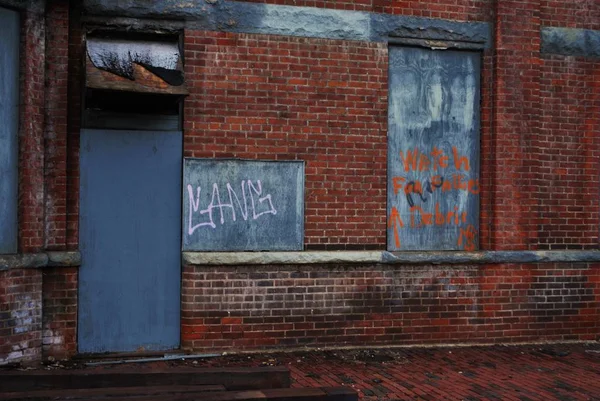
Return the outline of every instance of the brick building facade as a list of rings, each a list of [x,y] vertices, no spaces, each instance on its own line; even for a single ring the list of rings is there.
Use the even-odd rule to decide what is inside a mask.
[[[18,225],[9,235],[15,244],[0,255],[0,364],[72,356],[80,352],[180,349],[191,351],[353,346],[556,341],[598,341],[600,334],[600,4],[595,0],[553,1],[432,0],[428,1],[334,0],[195,1],[187,2],[88,0],[0,0],[0,11],[19,23],[18,110],[16,129],[5,133],[18,143],[17,188],[0,195],[18,200],[12,210]],[[164,108],[169,110],[168,130],[182,132],[179,158],[302,162],[301,246],[292,250],[210,248],[205,251],[174,247],[178,262],[161,267],[177,281],[177,289],[161,295],[173,297],[177,311],[135,303],[139,294],[119,294],[116,304],[93,303],[102,297],[98,279],[88,275],[95,231],[105,227],[103,215],[89,223],[80,209],[97,206],[88,197],[88,179],[102,179],[103,169],[94,166],[83,131],[128,129],[160,130],[123,104],[128,121],[91,117],[88,111],[119,99],[114,89],[90,87],[90,37],[126,41],[170,38],[178,45],[187,94],[165,97]],[[472,247],[459,240],[457,248],[397,249],[393,239],[410,234],[411,222],[404,216],[400,233],[388,197],[393,188],[391,144],[391,78],[399,74],[389,62],[392,51],[410,48],[434,58],[440,53],[477,54],[475,117],[479,123],[471,149],[478,155],[476,225]],[[88,323],[126,319],[116,311],[135,304],[134,314],[171,314],[177,323],[165,344],[149,344],[121,327],[106,330],[115,337],[132,337],[127,345],[95,345]],[[181,209],[168,218],[178,227],[185,226],[184,214],[193,213],[184,188],[175,196]],[[156,274],[139,265],[121,277],[108,268],[107,284]],[[126,264],[162,247],[141,242]],[[109,265],[129,250],[103,248]],[[162,104],[162,98],[140,98],[141,105]],[[138,288],[144,299],[154,288]],[[183,174],[167,181],[180,182]],[[155,287],[164,280],[153,277]]]

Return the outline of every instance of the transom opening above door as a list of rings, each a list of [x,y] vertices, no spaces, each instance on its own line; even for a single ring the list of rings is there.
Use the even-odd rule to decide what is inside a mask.
[[[88,128],[150,130],[165,130],[169,131],[181,129],[181,117],[182,99],[188,94],[183,69],[183,58],[178,35],[146,35],[142,33],[116,32],[92,32],[86,36],[85,69],[85,91],[83,117],[83,127]]]

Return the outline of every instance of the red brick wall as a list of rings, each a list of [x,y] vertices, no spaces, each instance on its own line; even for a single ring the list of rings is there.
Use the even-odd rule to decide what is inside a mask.
[[[541,123],[539,147],[540,157],[539,175],[543,186],[536,196],[540,211],[540,219],[539,238],[540,248],[553,249],[597,249],[600,223],[599,212],[600,208],[598,192],[600,182],[600,62],[592,60],[560,56],[544,56],[541,68],[541,98],[544,106],[541,111]]]
[[[182,297],[182,348],[200,350],[260,348],[267,347],[332,346],[379,344],[485,343],[538,341],[597,340],[600,334],[600,265],[572,264],[453,266],[286,266],[184,267]]]
[[[542,55],[540,67],[540,94],[543,107],[540,108],[540,137],[538,143],[540,158],[539,168],[540,182],[544,184],[536,196],[540,210],[539,239],[540,249],[597,249],[599,244],[598,229],[600,225],[598,188],[600,184],[600,63],[597,59],[554,55]],[[541,20],[543,25],[587,29],[600,29],[600,3],[593,0],[579,0],[571,2],[541,1]]]
[[[576,28],[583,29],[589,29],[600,30],[600,3],[596,0],[573,0],[569,1],[553,0],[540,0],[541,10],[541,22],[544,26]]]
[[[68,57],[68,31],[69,3],[64,1],[48,1],[46,5],[46,36],[45,43],[46,55],[45,84],[46,88],[45,101],[45,146],[45,229],[46,249],[55,250],[65,250],[66,240],[67,190],[66,185],[67,176],[66,161],[67,151]]]
[[[373,0],[374,4],[374,11],[379,12],[431,18],[440,18],[452,20],[467,21],[489,21],[491,17],[492,6],[493,2],[489,0],[432,0],[426,1],[404,0]]]
[[[67,89],[68,103],[67,164],[67,215],[66,219],[67,225],[67,249],[72,250],[78,250],[79,240],[79,139],[81,124],[81,105],[83,77],[83,66],[84,43],[82,23],[80,19],[81,13],[81,3],[70,1],[70,15],[69,30],[68,53],[69,60],[68,71],[69,81]]]
[[[79,108],[78,97],[69,92],[69,88],[80,79],[69,79],[69,2],[55,0],[46,2],[46,98],[45,131],[45,180],[46,189],[45,208],[46,230],[46,250],[67,250],[67,208],[69,192],[67,186],[68,173],[73,174],[73,170],[67,171],[69,111],[69,102]],[[54,267],[43,269],[43,352],[45,357],[66,358],[76,353],[77,293],[77,268]],[[79,116],[80,112],[75,108],[71,113]]]
[[[44,357],[53,357],[57,359],[67,358],[77,353],[76,340],[77,309],[78,273],[78,268],[74,267],[67,268],[63,267],[43,268],[43,283],[42,287],[43,299],[43,351]]]
[[[221,33],[185,31],[186,75],[191,94],[185,101],[184,140],[184,154],[188,157],[268,159],[281,160],[304,160],[306,164],[305,209],[305,240],[307,249],[384,249],[386,236],[387,49],[384,44],[322,40],[258,35],[240,35]]]
[[[31,12],[23,12],[21,16],[22,25],[21,30],[21,55],[20,72],[21,76],[20,89],[21,93],[20,108],[19,153],[19,176],[18,219],[19,232],[18,237],[18,246],[19,252],[37,252],[42,250],[44,245],[44,109],[45,103],[44,76],[45,48],[44,40],[45,34],[44,15]]]
[[[42,322],[41,314],[42,302],[41,296],[42,290],[42,282],[41,271],[37,269],[11,269],[0,272],[0,364],[21,362],[26,363],[31,363],[41,359],[41,350],[42,334],[41,330]]]
[[[493,139],[491,152],[494,158],[493,173],[491,177],[493,210],[492,218],[494,223],[491,232],[492,249],[501,250],[518,250],[536,247],[538,231],[537,189],[541,186],[537,172],[539,168],[538,147],[539,112],[541,107],[539,90],[540,14],[539,1],[508,1],[497,1],[495,38]]]

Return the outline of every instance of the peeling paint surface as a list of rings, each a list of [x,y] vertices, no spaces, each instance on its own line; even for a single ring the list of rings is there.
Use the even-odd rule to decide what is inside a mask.
[[[479,81],[480,59],[479,54],[471,52],[449,51],[436,51],[423,49],[392,47],[390,52],[388,156],[388,250],[460,250],[473,251],[478,248],[479,195]]]
[[[169,70],[177,70],[180,58],[179,49],[177,43],[153,42],[147,42],[98,38],[88,38],[87,43],[87,51],[90,58],[95,67],[101,69],[111,72],[126,78],[133,79],[133,63],[136,63]]]

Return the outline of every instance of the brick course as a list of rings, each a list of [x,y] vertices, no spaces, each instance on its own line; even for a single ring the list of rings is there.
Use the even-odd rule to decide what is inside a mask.
[[[257,35],[240,35],[195,31],[185,31],[186,71],[190,94],[185,103],[184,140],[184,156],[189,157],[301,160],[306,161],[305,212],[305,240],[307,249],[381,249],[385,247],[386,221],[385,208],[386,200],[387,50],[384,44],[323,40]]]
[[[196,350],[269,348],[336,345],[476,343],[582,340],[597,340],[600,326],[600,265],[576,264],[539,264],[533,265],[436,266],[252,266],[219,267],[185,266],[183,272],[182,305],[182,348]]]
[[[41,333],[42,284],[41,271],[34,269],[13,269],[0,272],[0,364],[21,362],[26,363],[32,363],[39,360],[41,356]]]

